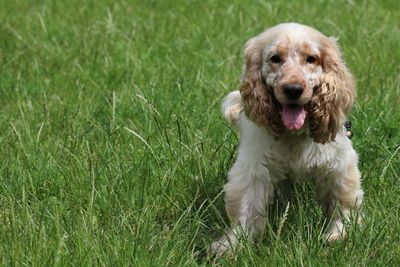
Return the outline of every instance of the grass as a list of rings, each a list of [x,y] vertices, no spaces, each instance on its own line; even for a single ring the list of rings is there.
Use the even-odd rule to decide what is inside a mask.
[[[166,1],[91,0],[46,1],[0,0],[0,247],[0,262],[5,265],[87,265],[184,266],[233,264],[248,266],[391,265],[400,265],[400,130],[400,51],[399,5],[397,1],[325,1],[311,0],[306,3],[291,1]],[[290,199],[279,201],[272,206],[265,233],[258,243],[245,245],[236,258],[208,259],[206,247],[230,224],[224,211],[222,186],[226,180],[226,174],[235,159],[237,133],[229,128],[219,112],[220,98],[237,88],[242,64],[241,51],[244,42],[267,27],[284,21],[296,21],[314,26],[328,35],[339,36],[345,59],[358,81],[358,98],[351,115],[355,136],[352,142],[359,153],[365,193],[365,221],[362,227],[350,226],[349,239],[329,245],[319,239],[323,226],[323,217],[317,202],[314,186],[308,183],[296,185],[297,194]]]

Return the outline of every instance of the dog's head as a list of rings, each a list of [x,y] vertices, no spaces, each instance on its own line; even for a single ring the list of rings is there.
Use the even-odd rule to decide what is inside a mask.
[[[246,43],[244,52],[245,62],[245,67],[242,79],[241,90],[245,114],[252,120],[269,131],[277,138],[287,131],[294,131],[302,128],[306,120],[309,120],[310,134],[316,142],[325,143],[334,140],[352,105],[355,94],[355,85],[352,76],[343,63],[339,49],[334,38],[328,38],[318,31],[310,27],[295,23],[284,23],[268,29],[259,35],[251,39]]]

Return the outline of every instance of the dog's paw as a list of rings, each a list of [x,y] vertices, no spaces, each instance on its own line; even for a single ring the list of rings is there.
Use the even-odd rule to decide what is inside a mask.
[[[230,245],[228,242],[219,240],[220,241],[213,242],[210,247],[210,254],[217,257],[223,257],[221,256],[232,254],[228,252],[232,249],[230,249]]]
[[[325,235],[324,236],[324,240],[327,240],[328,242],[332,242],[345,239],[346,235],[346,232],[343,223],[339,220],[334,221],[336,222],[332,222]]]
[[[224,256],[233,257],[235,256],[233,252],[237,245],[237,239],[232,233],[225,236],[224,236],[217,241],[213,242],[210,247],[209,254],[216,257],[220,257]]]
[[[338,233],[326,233],[323,238],[325,240],[330,243],[335,241],[343,239],[341,235]]]

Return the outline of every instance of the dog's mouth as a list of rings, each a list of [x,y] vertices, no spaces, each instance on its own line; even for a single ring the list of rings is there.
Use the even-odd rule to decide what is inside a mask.
[[[306,112],[304,106],[300,105],[292,104],[288,104],[290,105],[281,105],[283,106],[281,116],[282,121],[286,128],[290,130],[299,130],[304,124],[306,116]]]

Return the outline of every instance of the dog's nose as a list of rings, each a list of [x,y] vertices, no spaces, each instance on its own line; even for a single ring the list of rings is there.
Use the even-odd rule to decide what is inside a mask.
[[[288,99],[293,100],[297,100],[302,94],[304,90],[304,86],[298,83],[289,83],[291,84],[284,85],[283,88],[284,92]]]

